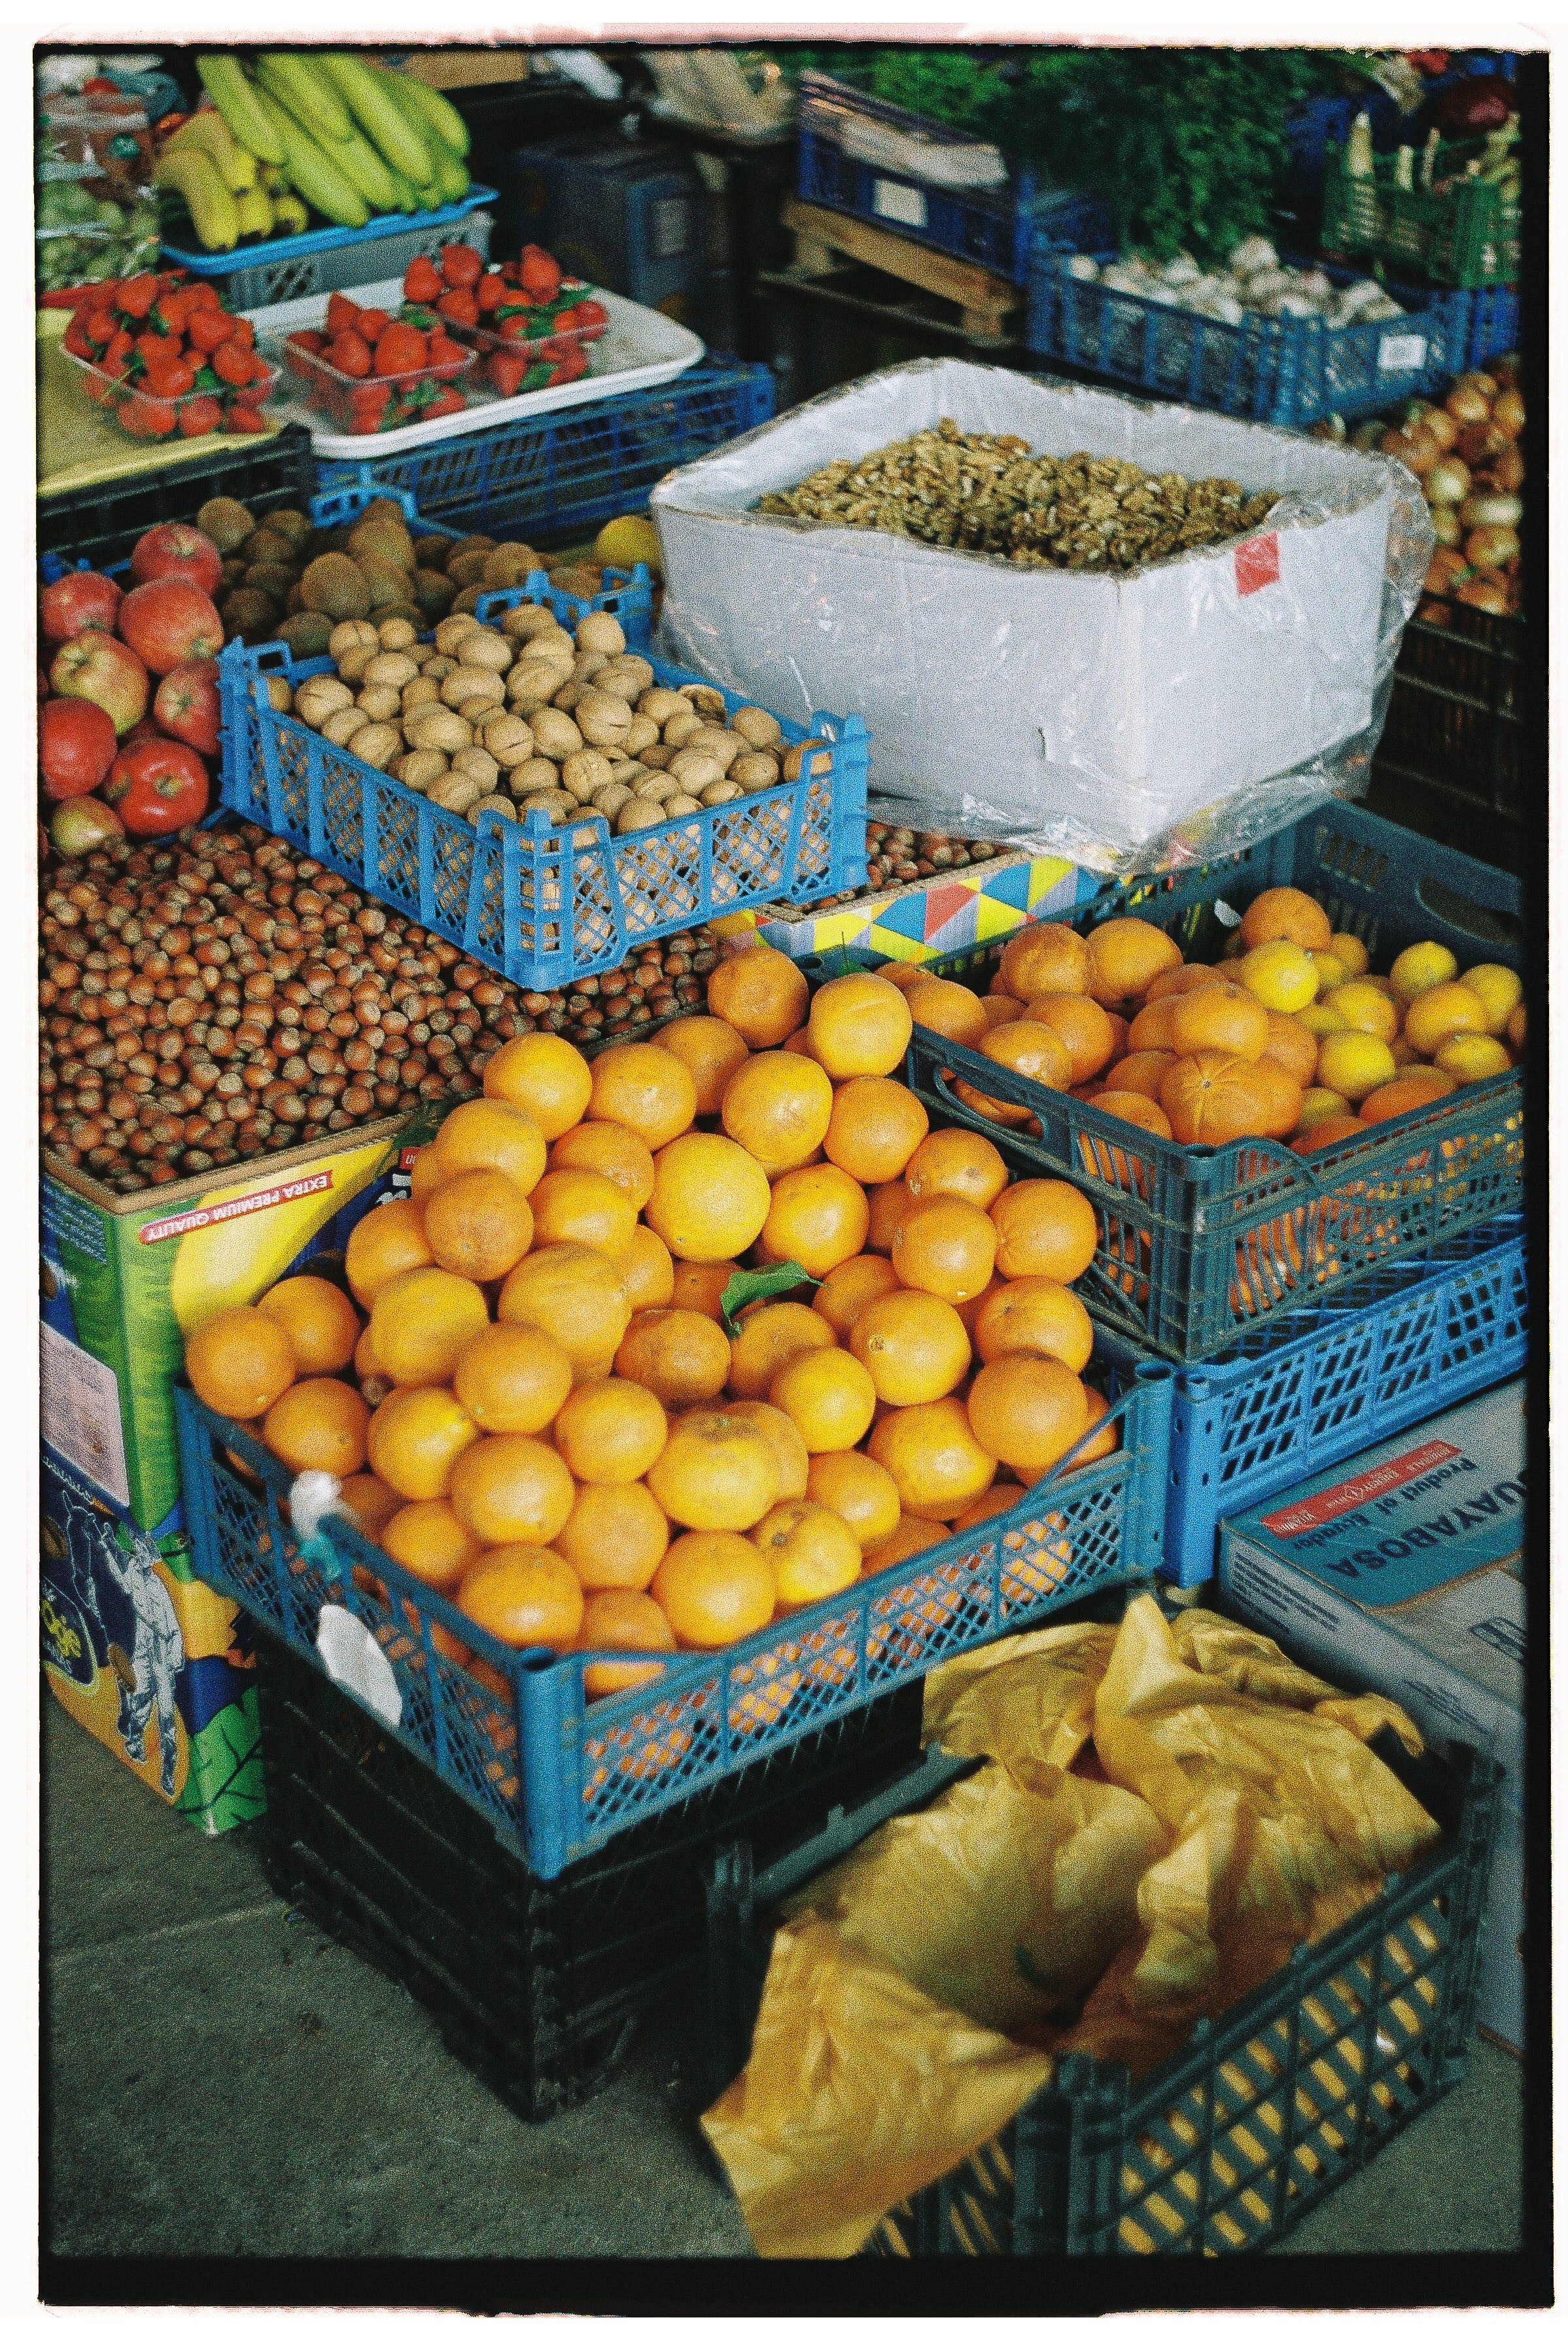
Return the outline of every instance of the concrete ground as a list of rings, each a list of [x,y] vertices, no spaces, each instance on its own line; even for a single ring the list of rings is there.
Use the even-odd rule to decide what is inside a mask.
[[[542,2127],[524,2126],[446,2052],[432,2022],[394,1984],[289,1913],[267,1888],[251,1832],[205,1840],[171,1815],[45,1698],[48,2073],[46,2243],[56,2255],[739,2257],[750,2250],[742,2220],[698,2145],[688,2112],[690,2052],[671,2018],[650,2024],[609,2091]],[[1281,2248],[1295,2254],[1511,2251],[1520,2243],[1522,2074],[1513,2057],[1479,2039],[1465,2082],[1307,2218]]]

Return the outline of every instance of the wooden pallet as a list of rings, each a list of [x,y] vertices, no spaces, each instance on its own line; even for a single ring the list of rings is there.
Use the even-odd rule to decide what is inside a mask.
[[[911,242],[859,219],[804,202],[793,196],[787,197],[781,217],[795,237],[797,274],[807,277],[830,274],[839,264],[842,254],[957,304],[963,332],[973,343],[995,345],[1011,338],[1002,320],[1020,301],[1018,287],[986,269]]]

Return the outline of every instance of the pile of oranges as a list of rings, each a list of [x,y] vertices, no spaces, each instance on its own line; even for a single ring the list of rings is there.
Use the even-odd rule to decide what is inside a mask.
[[[1355,936],[1333,932],[1325,910],[1306,893],[1286,886],[1265,891],[1247,908],[1219,966],[1186,964],[1176,940],[1138,918],[1113,918],[1084,937],[1058,922],[1027,925],[1007,943],[987,997],[915,968],[897,971],[915,1021],[1042,1086],[1083,1099],[1159,1138],[1210,1147],[1249,1137],[1285,1140],[1303,1155],[1509,1070],[1523,1055],[1525,1018],[1519,976],[1502,965],[1481,964],[1463,974],[1447,947],[1427,941],[1403,951],[1386,976],[1370,974],[1367,949]],[[974,1111],[1004,1124],[1030,1125],[1028,1110],[959,1079],[955,1090]]]
[[[1085,1381],[1093,1330],[1073,1286],[1097,1247],[1094,1208],[1066,1180],[1011,1180],[1001,1152],[979,1132],[938,1128],[896,1073],[912,1031],[912,1000],[882,975],[846,975],[812,994],[790,959],[755,944],[720,961],[709,979],[708,1011],[587,1060],[559,1034],[520,1035],[488,1061],[481,1097],[457,1104],[414,1161],[411,1196],[376,1206],[355,1227],[344,1258],[348,1290],[305,1272],[194,1330],[184,1360],[195,1394],[219,1413],[251,1423],[290,1471],[331,1471],[368,1538],[504,1644],[596,1653],[584,1676],[591,1697],[657,1676],[657,1652],[717,1649],[1021,1500],[1023,1489],[1076,1449],[1075,1469],[1119,1444],[1105,1396]],[[804,1272],[796,1297],[760,1299],[725,1322],[720,1305],[736,1270],[789,1263]],[[450,1635],[450,1653],[484,1671]]]

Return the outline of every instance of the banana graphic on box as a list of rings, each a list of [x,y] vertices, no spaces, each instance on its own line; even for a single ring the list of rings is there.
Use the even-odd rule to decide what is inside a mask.
[[[182,1338],[225,1310],[251,1303],[275,1282],[303,1248],[395,1158],[395,1149],[382,1141],[303,1165],[288,1180],[249,1180],[218,1188],[201,1197],[194,1208],[208,1214],[253,1201],[274,1185],[311,1187],[316,1175],[327,1173],[326,1185],[258,1208],[240,1209],[181,1235],[171,1274],[170,1301]]]

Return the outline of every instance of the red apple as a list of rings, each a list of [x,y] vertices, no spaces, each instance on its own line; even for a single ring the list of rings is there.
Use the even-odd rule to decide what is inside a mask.
[[[154,702],[154,715],[161,731],[208,756],[217,754],[220,742],[220,707],[217,662],[211,658],[185,663],[172,670],[160,682]]]
[[[171,576],[182,578],[211,596],[221,583],[222,556],[213,542],[201,530],[186,523],[172,523],[152,528],[140,538],[131,555],[130,571],[136,584]]]
[[[207,770],[196,750],[183,742],[164,738],[123,750],[117,758],[105,790],[105,800],[116,809],[127,832],[134,838],[169,834],[201,819],[207,810],[211,790]]]
[[[150,683],[145,668],[133,648],[113,636],[93,628],[65,643],[57,652],[49,674],[54,690],[62,697],[90,700],[107,712],[121,735],[146,713]]]
[[[96,797],[84,796],[59,804],[50,819],[50,839],[55,850],[65,856],[74,857],[89,853],[124,835],[124,825],[114,809]]]
[[[87,699],[49,699],[39,712],[39,766],[46,796],[60,801],[89,793],[104,781],[116,754],[116,736],[114,722],[104,708]]]
[[[119,745],[122,750],[165,736],[160,730],[152,714],[148,712],[136,722],[120,739]]]
[[[40,624],[46,640],[57,643],[67,642],[89,628],[114,633],[123,596],[121,587],[113,580],[91,570],[73,572],[41,591],[39,598]]]
[[[137,586],[124,597],[119,614],[119,633],[152,672],[163,676],[184,662],[215,657],[223,643],[223,623],[210,597],[198,587],[179,577],[166,577]]]

